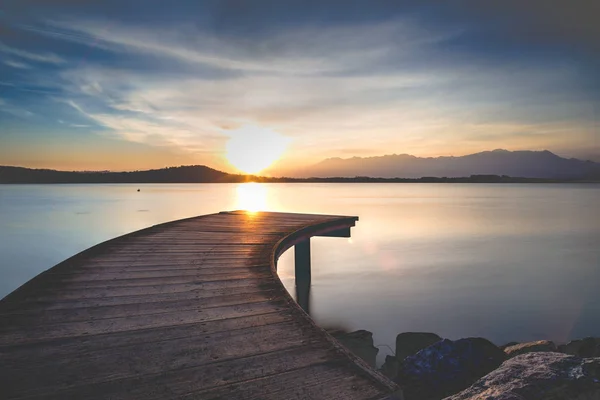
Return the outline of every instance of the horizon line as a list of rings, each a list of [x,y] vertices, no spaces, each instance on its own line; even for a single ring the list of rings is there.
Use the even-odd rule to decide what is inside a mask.
[[[170,168],[191,167],[201,166],[232,175],[256,176],[269,177],[277,177],[273,175],[266,175],[254,174],[242,172],[229,172],[204,164],[188,164],[174,165],[159,167],[154,167],[141,169],[121,170],[99,169],[95,170],[91,169],[72,170],[62,169],[57,169],[50,167],[34,167],[18,165],[4,165],[0,164],[0,167],[4,167],[21,168],[35,170],[48,170],[60,172],[98,173],[112,173],[135,172],[158,170]],[[497,148],[493,150],[487,150],[456,156],[457,155],[421,156],[417,156],[407,153],[394,153],[375,156],[354,156],[342,158],[343,157],[331,157],[325,158],[311,166],[327,160],[337,159],[344,160],[349,160],[357,158],[362,159],[366,159],[379,158],[391,156],[402,156],[404,155],[424,159],[449,158],[459,158],[477,154],[497,152],[507,152],[511,153],[520,152],[550,153],[564,159],[573,160],[577,160],[586,162],[599,163],[598,161],[573,157],[566,158],[551,151],[546,149],[542,150],[529,150],[525,149],[517,150],[509,150],[501,148]],[[299,171],[307,167],[296,167],[294,169]],[[268,167],[262,171],[268,171],[274,167]]]

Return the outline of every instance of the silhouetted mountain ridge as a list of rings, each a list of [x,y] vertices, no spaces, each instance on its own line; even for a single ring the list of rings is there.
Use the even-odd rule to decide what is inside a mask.
[[[296,176],[304,174],[305,178],[283,177],[276,178],[252,175],[231,174],[202,165],[182,166],[140,171],[122,172],[96,171],[59,171],[47,169],[34,169],[10,166],[0,166],[0,183],[215,183],[268,182],[420,182],[491,183],[532,182],[589,181],[600,181],[600,164],[589,161],[562,158],[548,151],[510,151],[500,149],[459,157],[422,158],[406,154],[364,158],[356,157],[347,159],[337,158],[327,159],[305,171],[299,171]]]
[[[417,157],[406,154],[396,154],[372,157],[332,158],[327,159],[301,172],[303,176],[320,177],[344,177],[365,176],[387,178],[418,178],[430,176],[441,177],[462,177],[474,175],[504,175],[516,177],[555,179],[597,179],[600,175],[600,164],[590,161],[563,158],[549,151],[510,151],[502,149],[497,149],[458,157],[453,156],[433,157]]]
[[[0,166],[0,183],[203,183],[226,182],[242,182],[246,181],[246,176],[230,174],[201,165],[172,167],[160,169],[127,172],[59,171],[47,169],[32,169],[20,167]]]

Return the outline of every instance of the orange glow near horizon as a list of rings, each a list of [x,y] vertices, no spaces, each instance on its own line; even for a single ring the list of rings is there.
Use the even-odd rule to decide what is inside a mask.
[[[226,157],[230,164],[242,172],[250,174],[256,174],[269,167],[281,157],[286,149],[288,143],[288,139],[274,131],[268,129],[255,126],[245,126],[234,131],[228,132],[230,138],[226,146]]]

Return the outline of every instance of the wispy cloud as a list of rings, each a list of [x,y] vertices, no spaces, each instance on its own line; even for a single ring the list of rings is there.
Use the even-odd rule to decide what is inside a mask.
[[[21,107],[15,106],[0,98],[0,112],[3,112],[19,118],[27,118],[31,117],[35,114],[26,109]]]
[[[395,21],[373,25],[321,28],[308,27],[282,31],[259,40],[253,39],[219,37],[191,26],[163,27],[151,27],[123,26],[106,21],[84,20],[49,21],[47,25],[60,29],[62,39],[119,52],[135,52],[170,58],[182,62],[248,72],[264,72],[282,74],[306,74],[329,73],[364,67],[382,60],[392,53],[397,54],[402,53],[407,56],[422,47],[444,40],[457,33],[447,34],[434,34],[406,20]],[[44,32],[56,35],[56,30],[44,30]]]
[[[69,29],[81,29],[71,34],[68,39],[117,52],[127,51],[130,57],[133,52],[143,56],[151,53],[170,63],[191,64],[201,69],[207,65],[226,70],[238,70],[239,73],[216,79],[200,74],[194,68],[174,74],[164,68],[140,70],[92,65],[64,69],[59,75],[67,92],[65,102],[85,116],[130,141],[177,146],[193,151],[218,153],[222,150],[228,130],[247,123],[274,127],[284,134],[298,139],[311,133],[302,131],[308,129],[316,134],[323,132],[324,121],[333,109],[343,113],[370,112],[370,108],[382,107],[377,95],[432,85],[449,78],[438,72],[412,70],[397,72],[387,70],[390,56],[402,57],[443,40],[443,35],[425,34],[412,25],[398,21],[381,25],[325,29],[321,30],[301,29],[255,43],[211,37],[201,32],[189,32],[187,41],[177,37],[176,29],[161,31],[111,25],[107,30],[104,24],[87,21],[83,23],[69,22]],[[406,42],[395,50],[389,47],[390,40],[398,36],[403,37]],[[342,39],[356,34],[354,42],[346,42]],[[373,100],[371,106],[364,105]]]
[[[28,65],[24,63],[12,60],[6,60],[5,59],[4,64],[14,68],[21,69],[29,69],[32,68]]]
[[[491,145],[483,133],[497,132],[500,137],[525,130],[538,133],[547,143],[563,134],[548,128],[548,123],[540,125],[511,112],[519,93],[540,93],[565,79],[565,71],[541,74],[539,70],[512,69],[512,83],[507,86],[501,66],[479,73],[464,65],[462,70],[456,66],[448,69],[435,67],[418,71],[400,71],[396,73],[328,76],[318,74],[283,77],[251,74],[219,80],[199,79],[191,75],[171,76],[158,72],[147,73],[99,67],[87,67],[64,71],[61,76],[83,103],[103,111],[86,114],[99,123],[130,141],[182,147],[205,152],[207,139],[226,135],[228,129],[247,123],[268,126],[295,139],[295,148],[305,156],[322,157],[320,151],[331,153],[346,147],[348,142],[362,142],[367,132],[379,151],[434,153],[468,138],[468,145],[475,150]],[[557,100],[558,107],[576,106],[574,99]],[[523,103],[522,107],[529,107],[533,116],[538,119],[536,105]],[[484,100],[490,95],[485,88],[494,87],[494,102]],[[525,148],[535,140],[513,140]],[[212,140],[210,145],[222,145],[224,140]],[[590,134],[580,126],[577,135]],[[553,118],[547,111],[543,114],[548,121]],[[501,120],[496,116],[503,109]]]
[[[51,66],[45,70],[19,71],[36,90],[56,90],[50,98],[83,120],[60,115],[63,125],[98,131],[133,142],[174,147],[208,157],[219,157],[230,131],[242,125],[265,126],[293,139],[291,151],[304,161],[328,156],[349,155],[349,149],[375,154],[402,152],[431,155],[483,150],[492,147],[511,147],[502,144],[504,137],[516,148],[566,146],[569,141],[583,143],[593,136],[593,112],[584,91],[573,90],[580,82],[577,67],[566,63],[531,62],[527,60],[494,60],[445,51],[455,41],[461,41],[462,30],[420,24],[408,17],[328,26],[298,25],[251,37],[221,34],[189,23],[151,25],[96,18],[53,20],[29,29],[67,47],[86,48],[85,62],[71,64],[53,53],[23,51],[0,43],[0,52]]]
[[[46,52],[44,53],[36,53],[10,47],[0,42],[0,52],[1,52],[36,62],[46,63],[53,64],[61,64],[66,63],[64,59],[55,54]]]

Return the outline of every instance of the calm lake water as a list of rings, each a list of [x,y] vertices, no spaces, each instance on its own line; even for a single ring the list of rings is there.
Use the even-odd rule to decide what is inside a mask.
[[[496,343],[548,339],[560,342],[600,333],[600,185],[380,184],[153,184],[149,185],[0,185],[0,298],[45,269],[86,248],[113,237],[166,221],[225,210],[244,209],[356,215],[361,217],[350,238],[312,238],[313,283],[311,293],[311,315],[321,326],[371,330],[377,344],[389,344],[393,349],[396,334],[405,331],[430,331],[451,339],[472,336],[486,337]],[[293,249],[280,258],[279,273],[289,291],[293,292]],[[380,361],[391,351],[381,346]]]

